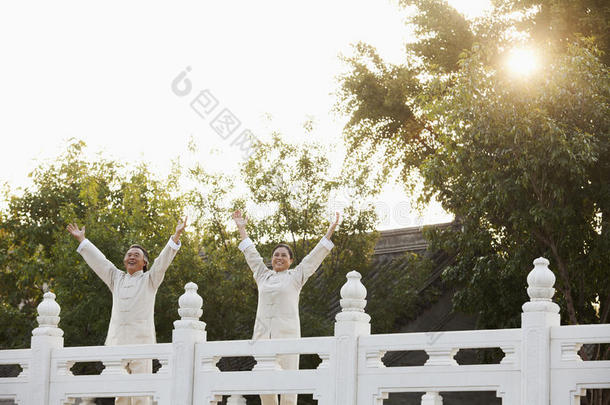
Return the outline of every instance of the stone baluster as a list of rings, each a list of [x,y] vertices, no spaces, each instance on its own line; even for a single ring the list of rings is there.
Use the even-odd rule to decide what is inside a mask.
[[[334,367],[337,373],[335,386],[337,403],[344,404],[355,404],[357,396],[358,336],[370,335],[370,316],[365,311],[367,290],[361,282],[361,274],[355,271],[347,273],[347,281],[340,290],[341,300],[340,298],[341,311],[336,315],[335,330],[335,336],[338,340],[337,349],[337,364],[341,364],[341,367]]]
[[[421,405],[441,405],[443,404],[443,400],[441,395],[437,392],[425,392],[427,393],[423,395],[421,399]]]
[[[227,400],[227,405],[246,405],[246,398],[241,395],[231,395]]]
[[[48,404],[49,398],[49,394],[51,366],[51,354],[54,349],[63,348],[63,332],[58,326],[60,319],[59,315],[61,310],[59,305],[55,300],[56,296],[51,292],[46,292],[43,296],[43,300],[37,307],[38,315],[37,319],[39,326],[32,331],[31,346],[32,357],[29,369],[30,378],[29,397],[25,402],[29,405],[44,405]]]
[[[103,361],[104,368],[101,373],[101,375],[127,375],[128,373],[125,367],[125,362],[121,358],[117,359],[108,359]]]
[[[276,354],[263,354],[259,355],[255,354],[254,356],[256,363],[253,367],[252,371],[271,370],[280,370],[282,369],[278,363],[278,359]]]
[[[194,380],[195,360],[195,344],[206,341],[206,324],[199,320],[203,312],[202,309],[203,299],[197,293],[198,286],[194,283],[190,282],[185,285],[185,293],[178,299],[179,305],[178,313],[182,319],[174,321],[174,329],[172,334],[173,354],[171,363],[174,373],[172,392],[173,404],[180,405],[190,405],[192,402],[192,397]]]
[[[454,357],[460,349],[449,347],[428,347],[424,350],[429,357],[424,365],[429,366],[449,366],[458,365]]]
[[[370,334],[370,316],[365,313],[364,309],[366,305],[366,297],[367,291],[365,287],[361,282],[361,274],[355,271],[352,271],[347,274],[347,281],[340,290],[341,298],[340,300],[341,310],[336,316],[335,331],[335,336],[346,335],[366,335]]]
[[[522,330],[521,398],[521,404],[534,405],[548,405],[550,400],[550,329],[554,326],[560,326],[559,306],[553,302],[555,276],[549,268],[549,261],[544,258],[538,258],[533,262],[534,268],[527,277],[528,286],[527,290],[530,300],[522,306]]]

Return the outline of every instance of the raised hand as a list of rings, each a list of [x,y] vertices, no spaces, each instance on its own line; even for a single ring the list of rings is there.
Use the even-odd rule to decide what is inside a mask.
[[[247,218],[244,214],[242,217],[242,214],[240,210],[236,210],[233,214],[232,217],[235,222],[240,234],[242,240],[247,238],[248,236],[246,230]]]
[[[85,226],[83,226],[81,230],[76,223],[71,223],[73,224],[68,224],[67,229],[70,234],[80,242],[81,242],[86,239],[85,238]]]
[[[181,219],[176,226],[175,230],[175,234],[172,236],[172,240],[177,244],[179,243],[180,236],[185,229],[187,225],[187,222],[188,216],[185,216],[184,219]]]
[[[336,218],[334,222],[330,224],[330,225],[325,236],[329,241],[336,228],[338,224],[340,219],[340,215],[339,212],[336,212]]]
[[[247,218],[244,214],[242,217],[242,214],[240,210],[236,210],[233,214],[232,216],[238,228],[245,227],[247,223]]]

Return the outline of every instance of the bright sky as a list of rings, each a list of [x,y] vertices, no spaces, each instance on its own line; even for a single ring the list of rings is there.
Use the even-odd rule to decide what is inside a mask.
[[[242,130],[249,129],[258,139],[267,139],[271,129],[280,131],[289,140],[303,140],[302,123],[312,116],[316,126],[312,138],[334,147],[338,157],[343,153],[341,131],[344,123],[331,115],[337,83],[335,77],[345,69],[337,55],[350,52],[350,44],[361,40],[374,45],[386,60],[398,63],[403,56],[403,45],[410,36],[403,22],[407,13],[388,0],[348,0],[293,2],[277,1],[248,1],[203,2],[189,1],[156,2],[130,1],[85,2],[81,1],[0,2],[0,133],[2,137],[0,180],[14,187],[28,185],[27,174],[42,160],[53,158],[64,150],[68,138],[84,139],[92,153],[99,151],[114,159],[151,162],[160,174],[166,173],[173,158],[182,155],[185,163],[197,158],[210,170],[236,173],[243,154],[232,142]],[[435,206],[420,215],[410,210],[409,200],[399,186],[389,186],[376,203],[387,215],[378,228],[384,229],[447,221],[451,218]],[[225,107],[241,122],[235,133],[224,139],[210,127],[210,121]],[[218,103],[216,109],[203,119],[188,105],[199,92],[207,89]],[[192,89],[188,96],[180,97],[172,92],[171,81],[188,66]],[[455,1],[449,2],[471,16],[480,14],[489,5],[489,1]],[[200,146],[196,157],[186,153],[190,138]]]

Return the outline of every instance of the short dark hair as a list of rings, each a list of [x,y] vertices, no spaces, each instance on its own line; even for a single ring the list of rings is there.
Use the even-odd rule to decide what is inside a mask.
[[[136,248],[141,250],[143,253],[145,261],[145,264],[143,268],[143,271],[147,271],[147,267],[149,262],[149,258],[148,253],[141,245],[136,244],[132,244],[129,248],[128,250],[132,248]]]
[[[289,253],[290,259],[293,259],[293,252],[290,246],[284,243],[279,243],[273,248],[272,253],[272,257],[274,253],[278,248],[285,248],[287,249]]]

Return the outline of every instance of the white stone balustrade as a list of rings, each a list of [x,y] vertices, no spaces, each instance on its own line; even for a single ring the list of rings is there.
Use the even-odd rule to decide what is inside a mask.
[[[610,388],[610,361],[587,361],[578,354],[583,344],[610,343],[610,325],[559,326],[559,306],[552,301],[555,278],[546,259],[538,258],[527,279],[530,300],[523,305],[522,327],[517,329],[385,334],[370,335],[370,317],[366,312],[366,290],[357,272],[350,272],[341,291],[341,311],[336,315],[334,336],[293,339],[230,341],[208,342],[206,336],[206,324],[200,320],[203,302],[194,283],[188,283],[179,301],[179,319],[175,321],[171,343],[146,345],[84,347],[63,348],[63,332],[59,327],[60,308],[53,293],[45,293],[38,310],[38,327],[33,331],[31,349],[0,350],[0,365],[19,364],[23,371],[16,377],[0,379],[0,399],[11,399],[21,405],[71,404],[81,397],[81,404],[93,403],[95,397],[150,395],[158,404],[199,405],[215,405],[228,395],[227,405],[245,405],[244,395],[266,393],[311,393],[320,405],[380,405],[393,392],[420,392],[422,405],[443,405],[442,393],[449,391],[494,391],[506,405],[576,405],[589,388]],[[498,364],[459,365],[454,357],[461,349],[499,348],[506,354]],[[322,361],[315,370],[280,370],[276,359],[282,354],[317,354]],[[425,351],[429,356],[422,366],[386,367],[381,360],[385,353],[396,351]],[[124,360],[156,358],[163,366],[156,374],[127,375],[122,367]],[[257,362],[252,370],[221,372],[216,365],[222,357],[252,356]],[[100,375],[73,375],[70,369],[78,362],[102,362],[105,368]]]
[[[443,405],[443,401],[441,396],[440,396],[438,392],[428,392],[422,396],[421,405]]]
[[[190,282],[185,285],[185,292],[179,299],[179,308],[178,313],[181,319],[174,322],[174,329],[172,334],[173,354],[172,358],[174,374],[172,382],[172,390],[171,392],[172,404],[179,405],[191,405],[193,401],[193,382],[195,366],[195,345],[206,341],[207,337],[205,328],[206,324],[199,320],[203,312],[202,308],[203,300],[197,293],[198,286],[194,283]]]
[[[37,310],[39,315],[37,319],[39,326],[33,330],[32,335],[35,336],[56,336],[60,337],[63,336],[63,331],[57,327],[61,318],[59,317],[60,311],[60,306],[55,300],[56,296],[51,292],[46,292],[43,296],[43,301],[38,305]]]
[[[181,317],[181,319],[174,322],[175,329],[188,329],[205,330],[205,323],[199,320],[203,312],[202,308],[203,300],[197,293],[198,286],[194,283],[190,282],[185,285],[185,293],[180,296],[178,313]]]
[[[340,292],[341,296],[340,303],[342,310],[336,316],[336,320],[338,324],[352,322],[359,322],[369,324],[370,320],[370,316],[365,313],[364,309],[366,305],[366,289],[361,282],[361,276],[357,271],[352,271],[347,274],[348,280],[341,289]]]
[[[332,392],[328,392],[331,381],[336,372],[336,352],[335,337],[317,337],[312,338],[265,340],[249,340],[206,342],[196,345],[195,358],[199,360],[196,365],[193,404],[206,404],[213,403],[224,395],[245,395],[263,393],[313,393],[319,400],[328,399]],[[276,361],[278,354],[316,354],[323,360],[316,369],[283,371],[279,368]],[[244,357],[253,356],[257,362],[251,371],[240,371],[222,372],[214,365],[221,357]]]
[[[227,405],[246,405],[246,400],[243,396],[239,395],[233,395],[229,397],[227,401]]]

